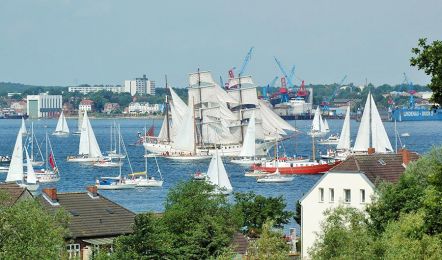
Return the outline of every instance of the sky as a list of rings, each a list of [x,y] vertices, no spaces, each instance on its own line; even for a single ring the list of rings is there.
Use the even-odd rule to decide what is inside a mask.
[[[364,84],[366,80],[376,85],[385,84],[397,84],[403,82],[403,72],[414,84],[425,84],[429,82],[428,76],[409,65],[411,49],[416,46],[419,38],[426,37],[431,41],[442,40],[442,1],[438,0],[303,0],[209,0],[204,1],[196,0],[177,1],[165,0],[0,0],[0,81],[39,85],[123,84],[124,80],[146,75],[157,82],[157,86],[164,86],[164,75],[167,74],[170,85],[177,87],[186,87],[188,74],[198,69],[211,71],[217,81],[220,75],[226,80],[230,67],[240,67],[249,48],[254,47],[252,58],[247,67],[245,74],[252,75],[257,84],[267,84],[276,76],[282,76],[272,57],[277,57],[288,71],[295,64],[296,85],[303,79],[308,84],[322,83],[327,84],[339,82],[347,74],[347,83]]]

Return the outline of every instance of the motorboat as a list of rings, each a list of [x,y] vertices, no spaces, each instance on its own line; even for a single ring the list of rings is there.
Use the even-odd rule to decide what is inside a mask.
[[[251,166],[251,170],[256,170],[271,173],[275,172],[278,167],[280,174],[318,174],[326,172],[332,168],[342,162],[338,160],[333,160],[329,162],[324,160],[303,162],[287,162],[275,160],[274,161],[266,162],[259,164],[255,164]]]
[[[118,167],[122,165],[124,163],[120,161],[118,161],[116,162],[109,158],[104,158],[106,159],[101,159],[94,163],[93,165],[97,167]]]
[[[260,176],[257,178],[257,182],[260,183],[283,183],[293,181],[294,177],[292,176],[285,176],[281,175],[278,169],[272,174],[268,174],[264,176]]]
[[[318,141],[317,142],[318,144],[327,145],[337,145],[339,143],[339,139],[340,139],[338,135],[335,135],[334,134],[330,135],[327,139],[321,139]]]
[[[102,190],[114,190],[131,189],[135,188],[136,185],[132,183],[128,183],[126,182],[126,178],[124,178],[120,175],[116,177],[100,177],[100,178],[96,180],[96,185],[97,189]]]

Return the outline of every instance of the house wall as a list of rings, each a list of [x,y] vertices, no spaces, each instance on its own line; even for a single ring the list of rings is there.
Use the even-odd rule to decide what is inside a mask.
[[[321,230],[321,224],[325,219],[324,214],[326,210],[335,208],[341,205],[348,207],[352,207],[363,210],[371,201],[371,198],[374,193],[374,185],[368,180],[364,174],[360,173],[327,173],[320,179],[301,201],[302,210],[301,237],[301,254],[304,259],[309,259],[308,252],[309,248],[313,245],[317,237],[317,235]],[[351,202],[344,202],[344,189],[350,189],[351,193]],[[330,188],[334,188],[334,202],[330,201]],[[361,202],[361,189],[365,190],[365,203]],[[320,202],[320,188],[323,188],[324,192],[324,200]]]

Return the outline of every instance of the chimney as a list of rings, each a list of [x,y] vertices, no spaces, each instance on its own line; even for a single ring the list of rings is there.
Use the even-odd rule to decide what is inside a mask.
[[[56,203],[58,202],[57,192],[56,188],[44,188],[42,191],[45,196],[46,194],[47,199],[51,201],[49,202]]]
[[[370,154],[374,154],[375,152],[375,148],[370,147],[369,146],[368,151],[369,156]]]
[[[95,186],[89,186],[85,189],[87,189],[88,195],[92,198],[98,198],[97,187]]]
[[[401,148],[400,153],[402,156],[403,163],[406,167],[410,161],[410,151],[406,149],[402,149]]]

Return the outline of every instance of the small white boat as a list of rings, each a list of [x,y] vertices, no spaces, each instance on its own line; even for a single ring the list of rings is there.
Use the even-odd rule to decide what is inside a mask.
[[[256,163],[260,163],[260,160],[256,158],[256,132],[255,113],[253,112],[251,117],[250,118],[248,123],[246,132],[241,150],[240,154],[240,158],[234,159],[229,162],[237,164],[244,166],[250,166]]]
[[[114,190],[131,189],[135,188],[136,185],[131,183],[127,183],[125,178],[123,178],[120,173],[120,175],[116,177],[99,177],[101,178],[96,180],[96,185],[97,189],[104,190]]]
[[[47,133],[46,134],[45,142],[46,146],[46,161],[45,159],[46,164],[44,169],[36,169],[35,172],[36,175],[39,183],[45,183],[56,182],[60,180],[60,176],[58,166],[57,166],[51,143]]]
[[[195,180],[206,180],[207,176],[207,175],[199,171],[198,171],[194,173],[192,177],[194,181]]]
[[[325,119],[325,123],[322,119],[320,107],[318,106],[315,112],[314,119],[313,117],[312,127],[310,132],[308,132],[308,135],[315,137],[322,137],[326,135],[329,131],[328,126],[328,124]]]
[[[403,133],[402,132],[401,137],[408,137],[411,135],[407,132]]]
[[[9,168],[8,166],[0,166],[0,173],[7,173]]]
[[[63,111],[62,111],[59,117],[56,127],[55,132],[51,135],[58,136],[68,136],[70,132],[68,127],[67,122],[64,116]]]
[[[269,173],[257,170],[251,170],[253,171],[248,171],[243,175],[246,177],[263,177],[268,175],[272,175],[274,173]]]
[[[93,165],[97,167],[118,167],[122,165],[124,163],[120,161],[116,162],[111,160],[113,159],[100,159],[100,160],[94,163]]]
[[[211,184],[215,185],[216,187],[214,193],[219,194],[227,195],[233,192],[233,188],[232,186],[229,178],[226,171],[220,155],[219,154],[217,149],[216,151],[212,158],[206,175],[207,175],[206,181]]]
[[[34,127],[32,122],[31,127],[30,135],[27,138],[25,142],[25,146],[29,149],[30,149],[30,154],[29,152],[31,164],[35,167],[44,165],[44,160],[42,152],[38,141],[34,133]],[[26,163],[25,166],[26,168]]]
[[[290,176],[284,176],[279,173],[279,169],[277,169],[275,173],[271,174],[267,174],[266,176],[260,177],[257,178],[257,182],[260,183],[283,183],[293,181],[294,177]]]
[[[317,142],[318,144],[327,145],[337,145],[339,143],[339,139],[340,139],[338,135],[331,135],[326,139],[322,139]]]
[[[136,185],[136,187],[162,187],[164,181],[157,161],[155,157],[155,159],[158,175],[159,173],[160,178],[159,180],[154,178],[153,176],[148,176],[147,165],[147,157],[143,157],[145,158],[145,171],[129,174],[129,178],[131,178],[127,180],[127,183],[131,183]]]

